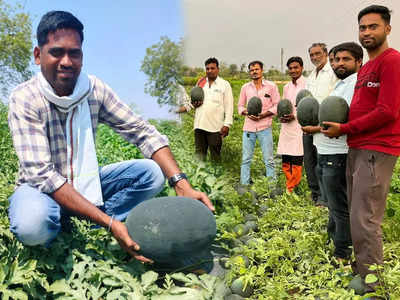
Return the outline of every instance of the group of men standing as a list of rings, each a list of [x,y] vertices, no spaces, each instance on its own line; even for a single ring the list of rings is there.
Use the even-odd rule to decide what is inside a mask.
[[[274,167],[273,155],[272,122],[272,118],[276,115],[277,105],[280,99],[279,91],[277,85],[271,81],[263,79],[263,63],[260,61],[254,61],[249,63],[248,67],[251,81],[243,85],[240,94],[238,105],[238,111],[240,115],[246,116],[243,128],[242,153],[242,159],[240,181],[242,185],[249,185],[251,180],[250,177],[250,166],[257,138],[261,146],[264,161],[266,169],[266,176],[272,178],[276,178]],[[233,107],[234,103],[232,89],[230,83],[218,76],[219,70],[219,63],[217,59],[212,57],[205,61],[206,76],[200,79],[196,85],[202,88],[204,92],[204,97],[203,101],[190,104],[185,104],[178,109],[178,113],[189,111],[195,107],[194,130],[195,146],[197,155],[202,159],[206,157],[209,148],[211,159],[215,161],[220,160],[222,141],[229,133],[229,128],[233,122]],[[259,97],[262,102],[262,110],[260,114],[256,115],[249,115],[246,108],[248,100],[254,96]]]
[[[365,275],[375,272],[369,269],[370,265],[383,263],[382,232],[381,228],[391,176],[400,151],[400,85],[400,53],[388,46],[387,35],[391,32],[389,8],[383,6],[371,5],[360,11],[358,16],[359,30],[359,41],[368,53],[369,59],[363,67],[363,49],[357,43],[351,42],[342,43],[328,50],[324,43],[314,43],[308,50],[311,61],[315,67],[307,79],[303,77],[303,60],[299,57],[292,57],[286,62],[291,81],[284,86],[283,97],[292,101],[294,113],[280,117],[281,129],[277,151],[282,157],[282,169],[286,177],[286,188],[291,193],[301,180],[303,160],[312,199],[317,206],[328,206],[329,212],[328,233],[335,246],[334,255],[338,261],[346,262],[350,261],[353,246],[356,262],[352,265],[355,272],[359,274],[351,283],[351,287],[361,286],[364,292],[373,291],[377,283],[365,284]],[[242,159],[240,181],[242,185],[250,185],[250,165],[257,138],[262,149],[267,178],[275,178],[271,124],[280,98],[277,86],[272,82],[263,79],[263,62],[253,61],[248,66],[251,81],[242,86],[238,103],[238,114],[245,116],[242,141]],[[327,96],[340,96],[350,105],[349,121],[345,124],[326,122],[321,126],[300,126],[296,118],[296,94],[303,89],[307,89],[320,104]],[[257,116],[249,115],[246,108],[247,103],[254,95],[262,100],[262,112]],[[230,86],[225,84],[229,110],[225,111],[225,120],[231,120],[233,101]],[[202,116],[196,112],[195,127],[200,123],[196,119]],[[214,100],[205,95],[204,103]],[[230,126],[232,122],[225,122],[223,126]],[[225,137],[221,126],[220,136]],[[199,142],[196,136],[196,150]]]

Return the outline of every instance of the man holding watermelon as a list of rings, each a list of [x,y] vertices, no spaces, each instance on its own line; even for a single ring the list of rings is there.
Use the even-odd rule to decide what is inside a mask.
[[[301,180],[302,175],[303,155],[303,134],[301,127],[296,118],[296,97],[299,91],[304,90],[306,83],[306,79],[302,76],[303,68],[303,61],[301,57],[296,56],[288,59],[287,64],[288,72],[291,79],[283,88],[283,98],[291,101],[293,109],[293,114],[285,115],[279,119],[281,123],[281,127],[277,149],[278,154],[282,155],[282,169],[286,178],[286,187],[289,192],[291,192],[297,187]]]
[[[369,269],[370,265],[383,263],[382,231],[381,226],[384,215],[387,194],[389,190],[392,173],[400,152],[400,59],[400,53],[388,46],[387,36],[391,33],[390,12],[387,7],[378,5],[371,5],[360,11],[358,15],[359,31],[359,41],[368,52],[369,60],[359,71],[350,109],[348,122],[344,124],[328,122],[324,123],[330,127],[322,132],[329,137],[337,137],[347,133],[347,141],[349,148],[346,173],[348,198],[350,211],[351,232],[356,261],[356,270],[360,276],[354,278],[349,287],[361,289],[361,293],[374,290],[378,282],[373,280],[366,281],[366,277],[371,273],[377,272]]]
[[[242,160],[240,178],[240,184],[246,188],[250,183],[250,168],[256,142],[258,139],[263,154],[263,158],[266,171],[265,176],[272,180],[276,179],[273,156],[272,121],[273,116],[277,113],[277,105],[280,99],[280,95],[277,86],[274,82],[263,79],[263,63],[260,61],[254,61],[249,63],[248,68],[251,81],[243,85],[241,89],[238,104],[238,114],[245,116],[243,128],[242,145]],[[250,103],[252,98],[260,101],[259,112],[253,114]]]
[[[315,68],[307,78],[306,89],[310,91],[314,98],[320,103],[331,93],[336,83],[337,78],[328,62],[328,51],[325,43],[313,43],[308,50],[311,61],[315,67]],[[306,172],[307,182],[311,192],[311,197],[314,203],[319,206],[327,206],[327,201],[321,190],[319,183],[320,179],[317,173],[317,151],[314,142],[314,137],[320,134],[318,126],[304,126],[302,129],[304,133],[303,137],[304,159],[304,168]]]
[[[127,252],[138,260],[149,263],[148,259],[136,253],[140,247],[130,238],[126,227],[122,222],[134,206],[156,195],[163,188],[166,176],[170,185],[174,187],[178,195],[200,200],[210,209],[215,210],[206,194],[193,189],[177,165],[169,148],[167,138],[159,133],[155,128],[139,116],[135,115],[127,105],[120,100],[113,90],[98,78],[84,74],[81,70],[83,59],[82,45],[83,39],[83,24],[69,12],[59,11],[50,11],[43,16],[37,28],[38,45],[34,50],[35,63],[40,66],[41,72],[29,80],[16,87],[10,96],[9,105],[9,124],[15,149],[19,159],[19,171],[16,189],[9,200],[10,229],[24,245],[49,245],[61,230],[63,221],[73,215],[80,216],[108,229]],[[98,122],[108,125],[130,142],[138,147],[147,159],[125,161],[98,168],[94,139]]]
[[[202,88],[204,97],[203,101],[192,101],[192,106],[196,109],[194,123],[194,132],[196,153],[203,161],[206,157],[209,148],[212,161],[219,161],[222,147],[222,141],[229,133],[229,129],[233,122],[233,98],[232,89],[229,82],[219,76],[219,63],[216,58],[212,57],[205,60],[205,66],[206,76],[199,79],[196,86]],[[180,107],[178,112],[185,112],[190,110],[191,106],[186,105]]]
[[[328,202],[329,212],[329,218],[328,233],[332,239],[335,246],[334,255],[338,260],[346,261],[350,258],[352,251],[350,247],[352,243],[351,240],[349,215],[346,185],[346,163],[348,148],[346,141],[346,136],[332,139],[322,135],[314,135],[314,143],[317,149],[318,155],[318,175],[320,179],[320,187]],[[336,98],[330,97],[323,101],[321,106],[326,105],[330,102],[341,100],[346,103],[350,105],[354,91],[357,78],[357,73],[362,63],[363,53],[361,46],[353,42],[347,42],[335,46],[333,52],[335,63],[335,67],[334,71],[339,80],[330,96],[338,97]],[[347,111],[336,110],[332,109],[331,113],[335,116],[342,114],[346,115]]]

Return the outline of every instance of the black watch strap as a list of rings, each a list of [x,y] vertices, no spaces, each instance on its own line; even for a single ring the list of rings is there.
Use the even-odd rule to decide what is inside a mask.
[[[187,179],[187,177],[185,173],[180,173],[176,174],[172,176],[168,179],[168,183],[170,187],[176,187],[174,186],[178,183],[177,182],[183,179]]]

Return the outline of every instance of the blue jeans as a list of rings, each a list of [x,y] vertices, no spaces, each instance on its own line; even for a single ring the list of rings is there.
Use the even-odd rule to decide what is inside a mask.
[[[273,157],[273,145],[272,130],[273,129],[269,128],[264,130],[256,132],[250,132],[244,131],[242,141],[242,159],[240,179],[241,184],[246,185],[250,184],[250,169],[251,161],[253,156],[256,140],[258,139],[262,152],[265,166],[266,170],[266,176],[275,179],[275,173]]]
[[[165,182],[165,178],[158,164],[149,159],[139,159],[111,164],[100,168],[100,176],[104,205],[99,208],[109,216],[114,215],[115,219],[122,221],[126,218],[132,208],[141,202],[151,198],[161,191]],[[69,217],[69,212],[64,209],[48,194],[43,193],[27,184],[23,184],[16,189],[9,199],[10,204],[9,209],[10,229],[21,242],[27,245],[48,245],[57,235],[61,229],[61,218]]]

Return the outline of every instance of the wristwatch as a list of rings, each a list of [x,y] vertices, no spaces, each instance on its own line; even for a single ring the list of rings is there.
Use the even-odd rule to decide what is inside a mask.
[[[183,179],[187,179],[187,177],[185,173],[179,173],[177,174],[176,174],[172,176],[168,179],[168,183],[170,187],[175,187],[176,183]]]

